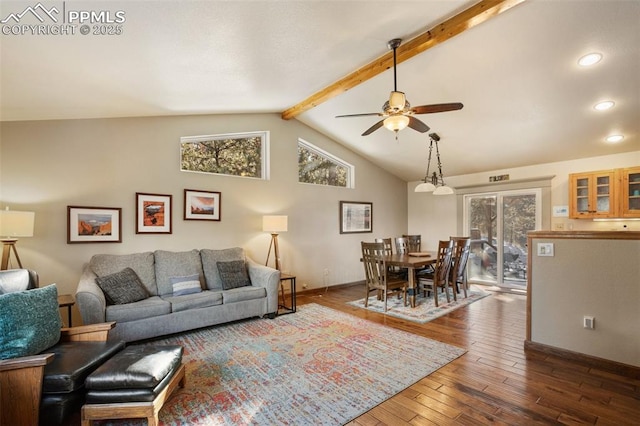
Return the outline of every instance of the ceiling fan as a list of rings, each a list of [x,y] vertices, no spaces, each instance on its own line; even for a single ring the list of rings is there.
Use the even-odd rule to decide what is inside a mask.
[[[361,136],[366,136],[383,126],[396,133],[396,139],[398,132],[407,126],[419,132],[424,133],[430,130],[428,126],[420,120],[413,116],[417,114],[425,114],[459,110],[463,108],[463,103],[449,103],[425,105],[411,107],[404,93],[397,91],[396,60],[396,49],[400,46],[402,39],[395,38],[388,42],[388,48],[393,50],[394,89],[391,93],[388,101],[383,104],[382,108],[382,112],[341,115],[336,116],[336,118],[348,117],[375,116],[386,117],[376,123],[364,132]]]

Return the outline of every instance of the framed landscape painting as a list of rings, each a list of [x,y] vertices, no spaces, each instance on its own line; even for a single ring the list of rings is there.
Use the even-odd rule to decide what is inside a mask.
[[[340,201],[340,234],[355,233],[372,233],[372,202],[362,202]]]
[[[204,191],[185,189],[184,192],[184,220],[198,220],[221,221],[221,192],[216,192]]]
[[[172,195],[136,193],[136,234],[144,233],[151,234],[172,234],[172,212],[171,207]]]
[[[112,242],[121,243],[121,225],[122,221],[121,214],[121,208],[97,207],[68,206],[68,222],[67,243],[93,243]]]

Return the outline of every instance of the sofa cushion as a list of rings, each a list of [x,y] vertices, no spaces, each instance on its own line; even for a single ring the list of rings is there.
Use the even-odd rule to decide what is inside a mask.
[[[121,271],[108,275],[96,278],[96,282],[104,293],[109,304],[124,304],[136,302],[148,298],[150,295],[148,291],[144,286],[133,269],[126,268]]]
[[[61,321],[57,299],[57,286],[53,284],[46,287],[0,295],[0,312],[2,316],[0,323],[0,359],[6,359],[34,355],[56,344],[60,338]]]
[[[248,286],[246,287],[241,287],[225,291],[222,294],[224,304],[239,302],[250,300],[265,298],[267,294],[265,287],[260,287]]]
[[[202,291],[201,283],[197,274],[193,274],[195,275],[176,277],[171,277],[170,281],[172,285],[173,292],[173,296],[180,296],[189,294],[198,293]]]
[[[166,296],[162,299],[172,304],[171,305],[171,312],[178,312],[193,309],[221,305],[223,301],[222,298],[222,293],[217,291],[207,291],[209,290],[197,293],[180,296]]]
[[[171,277],[197,275],[202,278],[203,274],[199,251],[194,249],[194,250],[183,252],[174,252],[159,250],[154,252],[155,258],[156,277],[159,296],[165,296],[173,294],[173,288],[171,282]]]
[[[90,259],[89,266],[92,271],[99,277],[109,275],[123,270],[128,267],[134,270],[151,295],[158,295],[154,264],[154,254],[151,252],[140,253],[121,255],[101,254],[95,255]]]
[[[237,247],[236,248],[232,248],[220,250],[202,249],[200,253],[205,278],[206,286],[209,290],[222,290],[222,283],[217,266],[217,262],[223,262],[237,260],[245,260],[244,249]]]
[[[110,305],[106,307],[106,321],[126,322],[158,316],[165,315],[171,313],[171,304],[157,296],[153,296],[146,299],[132,303],[120,305]]]
[[[222,283],[223,290],[228,290],[240,287],[249,286],[251,285],[244,260],[234,260],[236,261],[221,262],[217,262],[217,266]]]

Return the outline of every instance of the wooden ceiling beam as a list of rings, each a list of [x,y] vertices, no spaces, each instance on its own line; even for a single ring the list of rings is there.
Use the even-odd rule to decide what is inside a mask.
[[[403,62],[479,24],[484,22],[521,3],[526,0],[482,0],[467,9],[437,25],[426,32],[402,44],[397,50],[397,63]],[[390,51],[348,75],[315,93],[296,105],[282,112],[282,119],[289,120],[318,105],[353,88],[385,71],[393,66],[393,53]]]

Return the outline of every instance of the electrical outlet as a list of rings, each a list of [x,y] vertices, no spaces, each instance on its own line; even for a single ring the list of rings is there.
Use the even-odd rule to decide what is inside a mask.
[[[307,283],[305,282],[303,283],[302,284],[302,288],[305,289],[307,288]]]
[[[561,222],[557,222],[559,223],[554,223],[553,228],[553,229],[557,231],[561,231],[565,229],[565,224]]]
[[[330,270],[328,269],[324,269],[323,274],[326,278],[327,275],[328,277],[330,273]]]
[[[584,316],[583,319],[583,327],[587,329],[595,329],[595,317],[591,316]]]

